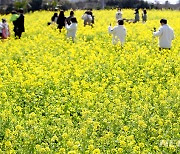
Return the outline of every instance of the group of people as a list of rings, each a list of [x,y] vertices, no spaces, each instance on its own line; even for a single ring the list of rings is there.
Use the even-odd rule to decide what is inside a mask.
[[[24,21],[23,9],[19,9],[19,11],[18,12],[14,11],[12,11],[12,15],[10,19],[10,20],[13,24],[14,26],[13,30],[15,35],[15,38],[19,38],[20,39],[22,35],[23,32],[25,32]],[[6,38],[10,37],[10,32],[8,23],[6,19],[2,19],[2,22],[0,22],[0,38],[3,39],[8,39]]]
[[[73,42],[74,42],[76,36],[77,26],[78,23],[76,18],[74,15],[74,11],[70,11],[70,15],[66,18],[64,14],[64,11],[60,11],[59,15],[55,12],[51,19],[51,22],[48,23],[48,25],[55,23],[60,31],[60,33],[63,27],[67,30],[67,38],[72,38]],[[124,21],[127,21],[121,16],[123,15],[122,11],[119,7],[115,17],[117,22],[117,26],[113,27],[110,25],[108,28],[108,32],[113,35],[112,43],[116,45],[119,41],[122,47],[123,46],[125,42],[127,33],[126,29],[124,25]],[[158,36],[159,38],[159,45],[160,49],[164,48],[166,49],[170,49],[171,47],[171,43],[174,38],[174,32],[172,28],[167,24],[167,20],[165,19],[161,19],[160,22],[161,26],[157,32],[155,28],[152,36]],[[15,37],[20,39],[23,32],[25,32],[24,24],[24,20],[23,9],[20,9],[18,13],[14,11],[13,10],[12,15],[10,21],[13,22],[14,28]],[[0,38],[5,39],[10,36],[9,27],[7,22],[6,19],[2,19],[2,22],[0,22]],[[94,17],[92,11],[93,10],[88,10],[83,14],[82,18],[84,21],[84,26],[88,25],[92,26],[94,23]],[[147,12],[144,8],[142,16],[143,22],[147,22]],[[135,11],[135,16],[134,23],[139,21],[139,11],[137,8]]]
[[[135,23],[140,21],[139,9],[137,7],[135,10],[134,15],[135,13],[134,19],[124,19],[126,18],[123,19],[122,15],[123,15],[121,8],[118,8],[116,14],[116,20],[122,19],[126,21],[130,22]],[[148,10],[144,9],[142,11],[142,21],[144,24],[147,20],[147,11]]]
[[[161,19],[160,22],[161,26],[157,32],[155,28],[154,29],[153,36],[155,36],[159,37],[159,47],[160,51],[162,49],[170,49],[171,47],[172,40],[173,40],[175,36],[174,37],[174,32],[172,28],[167,24],[167,20],[165,19]],[[113,44],[118,44],[116,43],[120,42],[122,46],[125,42],[126,32],[126,28],[124,26],[124,20],[122,19],[120,19],[117,21],[118,25],[113,28],[111,27],[111,23],[108,29],[109,33],[112,34],[113,34]]]
[[[48,22],[48,25],[50,25],[54,23],[57,24],[57,27],[60,31],[61,33],[61,29],[64,28],[67,30],[67,38],[72,38],[73,42],[74,42],[76,34],[77,28],[77,22],[78,24],[76,17],[74,15],[74,11],[70,11],[70,13],[69,17],[65,17],[64,12],[65,11],[60,11],[59,16],[57,12],[55,12],[53,16],[51,18],[51,22]],[[93,27],[94,21],[94,17],[91,9],[89,10],[88,10],[83,14],[82,18],[84,21],[84,26],[89,25],[92,27]]]
[[[134,23],[141,21],[140,20],[139,9],[137,8],[136,7],[135,11],[134,15],[135,13]],[[142,22],[146,22],[147,20],[147,10],[145,9],[143,9],[142,14]]]
[[[76,17],[74,15],[74,11],[70,11],[70,13],[69,17],[66,18],[64,14],[64,11],[60,11],[60,12],[59,16],[58,13],[54,13],[54,14],[51,18],[51,22],[48,22],[48,25],[55,23],[56,25],[57,23],[57,27],[61,33],[62,28],[66,28],[67,32],[67,37],[69,38],[71,37],[73,41],[74,42],[76,34],[77,28],[77,22],[78,24]]]
[[[161,25],[158,31],[156,31],[156,28],[154,28],[153,35],[159,37],[159,49],[170,49],[171,47],[172,40],[173,40],[175,36],[174,35],[174,30],[167,24],[167,20],[165,19],[161,19],[160,22]],[[117,26],[116,26],[112,28],[111,25],[111,23],[109,27],[108,28],[108,32],[113,35],[112,43],[115,44],[117,44],[119,41],[122,47],[123,46],[125,42],[126,34],[127,33],[126,29],[124,25],[124,21],[130,21],[126,19],[123,19],[122,15],[123,15],[121,8],[118,8],[117,12],[115,17],[117,21]],[[135,9],[135,18],[130,20],[133,21],[131,22],[135,23],[140,21],[139,14],[139,9]],[[145,22],[147,21],[147,13],[146,9],[143,9],[142,17],[142,21]]]

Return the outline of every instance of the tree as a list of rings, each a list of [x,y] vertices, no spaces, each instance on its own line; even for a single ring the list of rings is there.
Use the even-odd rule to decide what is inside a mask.
[[[128,8],[149,8],[149,4],[146,2],[142,0],[108,0],[108,2],[106,4],[110,6],[117,6],[115,7],[119,6],[117,7]]]
[[[14,5],[15,9],[19,10],[17,9],[22,8],[23,8],[25,12],[27,9],[27,4],[28,4],[27,0],[22,0],[21,2],[19,1],[15,2]]]
[[[33,11],[41,9],[42,4],[42,0],[31,0],[30,4],[32,8],[32,12]]]

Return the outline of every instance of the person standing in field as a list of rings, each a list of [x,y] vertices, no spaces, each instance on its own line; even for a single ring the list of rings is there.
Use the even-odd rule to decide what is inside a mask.
[[[0,24],[0,35],[2,39],[8,39],[6,38],[10,37],[9,25],[8,24],[6,20],[7,19],[2,19],[2,22]]]
[[[61,33],[61,29],[66,26],[65,25],[66,18],[64,14],[64,11],[61,10],[57,20],[58,28],[60,31]]]
[[[12,11],[12,15],[10,19],[11,23],[12,21],[14,26],[15,26],[15,22],[19,17],[19,16],[16,11]]]
[[[24,16],[23,11],[24,13],[23,9],[20,9],[19,12],[20,14],[16,21],[15,20],[16,26],[15,33],[15,37],[18,37],[20,39],[22,35],[23,32],[25,32],[24,21]]]
[[[95,22],[94,19],[95,21],[94,17],[95,18],[93,14],[92,9],[89,9],[89,15],[91,15],[92,19],[92,24],[96,23]]]
[[[2,33],[4,26],[3,27],[3,22],[0,22],[0,39],[2,39],[3,38]]]
[[[134,12],[135,16],[134,23],[139,22],[140,19],[139,14],[139,9],[137,7],[135,10],[135,14]]]
[[[124,21],[122,20],[118,20],[118,25],[113,28],[112,28],[110,23],[110,26],[108,28],[109,33],[112,34],[113,34],[113,38],[112,42],[113,44],[117,44],[119,41],[121,44],[121,46],[123,46],[125,42],[126,32],[126,28],[124,26]]]
[[[116,14],[116,21],[120,20],[121,18],[122,20],[122,13],[121,8],[118,8]]]
[[[93,23],[92,12],[91,13],[88,9],[83,15],[82,18],[84,21],[84,27],[87,25],[91,25],[89,26],[93,27]]]
[[[153,35],[159,37],[159,47],[160,51],[162,49],[169,49],[170,51],[172,41],[174,38],[174,30],[167,24],[167,20],[165,19],[161,19],[160,22],[161,26],[157,32],[155,28],[154,29]]]
[[[71,16],[67,17],[66,21],[69,26],[71,23],[71,18],[75,17],[74,16],[74,11],[70,11],[70,15]]]
[[[67,21],[65,27],[67,30],[67,38],[72,38],[73,43],[74,41],[76,36],[77,26],[77,19],[74,17],[72,17],[70,23],[70,25],[68,25]]]
[[[144,24],[147,20],[147,10],[145,9],[143,9],[142,16],[142,20]]]

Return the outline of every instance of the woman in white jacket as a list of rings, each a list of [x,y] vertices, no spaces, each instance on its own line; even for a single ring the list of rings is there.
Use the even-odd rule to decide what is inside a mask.
[[[171,47],[172,40],[173,40],[175,36],[174,35],[174,30],[168,25],[167,24],[167,20],[165,19],[161,19],[160,22],[161,26],[157,32],[156,33],[156,29],[153,33],[153,35],[159,37],[159,47],[160,51],[162,49],[170,49]]]
[[[125,42],[126,32],[126,28],[124,26],[124,21],[122,20],[118,20],[118,25],[113,28],[112,29],[111,24],[108,29],[108,30],[110,34],[113,34],[113,41],[112,39],[113,44],[117,44],[120,40],[121,45],[123,46]]]
[[[69,25],[68,26],[67,21],[65,27],[67,30],[67,38],[72,38],[73,42],[74,42],[76,36],[77,26],[77,19],[74,17],[72,17],[71,20],[71,24]]]

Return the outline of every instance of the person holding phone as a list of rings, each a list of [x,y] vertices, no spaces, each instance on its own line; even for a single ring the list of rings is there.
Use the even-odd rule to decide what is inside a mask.
[[[157,32],[155,28],[154,29],[153,36],[155,36],[159,37],[159,47],[160,51],[162,49],[170,49],[171,47],[172,40],[174,39],[174,30],[168,25],[167,24],[167,20],[165,19],[161,19],[160,22],[161,26]]]
[[[110,26],[108,28],[109,33],[113,35],[112,43],[115,44],[117,44],[119,41],[121,44],[121,46],[123,46],[125,42],[126,34],[126,28],[124,26],[124,21],[120,19],[119,21],[118,19],[118,25],[113,28],[112,28],[110,23]]]

